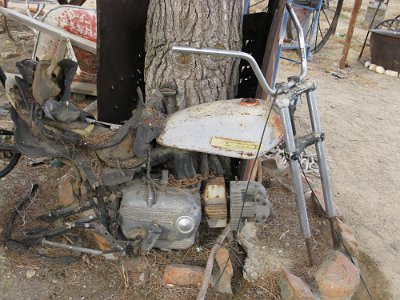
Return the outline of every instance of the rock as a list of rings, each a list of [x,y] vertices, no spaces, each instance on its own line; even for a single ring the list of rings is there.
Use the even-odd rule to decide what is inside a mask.
[[[244,268],[243,266],[244,271],[243,275],[244,279],[250,282],[255,281],[258,279],[262,270],[262,264],[260,263],[259,254],[257,250],[260,247],[256,246],[259,244],[257,234],[257,227],[256,223],[250,222],[246,222],[242,229],[240,231],[238,235],[238,240],[239,244],[243,247],[247,254],[245,261]]]
[[[1,54],[1,58],[3,59],[7,59],[19,56],[17,53],[13,52],[2,52]]]
[[[231,282],[233,274],[233,267],[230,259],[230,255],[228,249],[224,248],[219,248],[216,253],[215,258],[216,264],[214,265],[214,269],[212,275],[212,283],[214,287],[217,291],[221,293],[232,294]],[[223,274],[221,275],[222,270]]]
[[[228,249],[222,247],[217,250],[215,257],[215,261],[216,261],[218,266],[221,270],[224,269],[225,269],[224,273],[225,271],[231,278],[233,275],[233,267],[230,259],[230,255]]]
[[[312,292],[309,286],[300,278],[292,274],[286,270],[282,270],[282,272],[278,282],[280,288],[281,294],[281,300],[316,300],[317,298]]]
[[[311,207],[314,203],[315,205],[314,201],[312,191],[309,189],[304,191],[304,196],[306,203],[307,207]]]
[[[370,61],[366,61],[364,65],[367,69],[371,64],[371,62]]]
[[[78,200],[77,194],[77,190],[79,194],[79,182],[74,175],[74,174],[71,169],[69,172],[68,172],[63,176],[62,176],[58,185],[58,198],[61,203],[65,206],[71,205],[73,202]]]
[[[390,70],[386,70],[385,73],[386,75],[394,77],[398,77],[399,76],[399,72],[394,71]]]
[[[376,70],[377,66],[377,65],[371,63],[369,66],[369,70],[374,71]]]
[[[131,283],[132,281],[135,286],[139,286],[148,283],[148,282],[150,278],[150,270],[144,259],[141,257],[127,257],[122,261],[122,265],[128,274],[129,280]]]
[[[345,255],[338,251],[332,251],[320,266],[315,275],[315,279],[317,283],[321,298],[321,300],[350,300],[357,288],[360,282],[360,271]]]
[[[163,279],[163,283],[167,285],[184,286],[195,286],[197,287],[201,285],[204,273],[204,267],[193,266],[181,264],[172,264],[167,266],[166,267],[164,273]]]
[[[338,218],[337,222],[337,226],[339,231],[340,237],[346,252],[349,252],[350,255],[354,257],[359,258],[359,245],[357,239],[356,239],[354,234],[349,226],[340,220]]]
[[[352,234],[352,230],[351,229],[347,224],[342,221],[338,219],[337,220],[337,226],[339,231],[339,233],[346,232],[347,232]]]
[[[278,179],[282,185],[286,187],[289,190],[293,192],[294,192],[294,189],[292,176],[289,165],[283,171]],[[302,184],[305,190],[309,189],[308,188],[308,185],[306,180],[303,174],[300,174]]]
[[[358,260],[359,256],[359,246],[358,242],[353,234],[348,232],[344,232],[342,233],[341,234],[341,239],[345,248],[345,251],[349,253],[349,255],[350,255],[357,258]]]
[[[385,69],[381,66],[377,66],[375,70],[376,72],[376,73],[380,74],[384,74],[385,73]]]
[[[128,273],[140,273],[145,271],[148,270],[148,266],[145,261],[142,257],[138,256],[139,257],[126,257],[121,263]]]
[[[346,78],[348,74],[348,72],[346,72],[346,71],[339,68],[334,67],[330,67],[328,70],[328,73],[332,75],[333,77],[343,79],[341,78]]]
[[[26,278],[29,279],[30,279],[34,277],[36,273],[35,270],[31,269],[27,271],[26,274]]]
[[[318,189],[315,189],[314,192],[316,199],[321,206],[324,211],[326,212],[324,196],[322,191]],[[339,217],[343,216],[342,215],[341,212],[336,204],[337,203],[334,203],[334,207],[336,212],[336,216]]]

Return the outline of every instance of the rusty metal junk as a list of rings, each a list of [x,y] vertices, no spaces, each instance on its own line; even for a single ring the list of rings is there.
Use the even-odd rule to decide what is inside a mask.
[[[328,218],[333,222],[335,214],[323,141],[325,137],[321,127],[316,101],[315,84],[305,82],[307,67],[303,32],[292,8],[288,3],[287,8],[297,29],[302,61],[300,75],[291,77],[288,82],[272,87],[267,83],[253,56],[243,52],[214,49],[198,49],[174,46],[171,51],[191,54],[204,54],[245,59],[251,66],[264,92],[272,97],[274,101],[264,100],[232,99],[203,104],[166,115],[151,104],[145,104],[141,90],[137,90],[138,104],[130,119],[120,126],[97,121],[91,114],[79,109],[70,101],[71,87],[79,64],[65,57],[66,42],[61,39],[52,55],[44,55],[41,59],[20,61],[17,66],[22,76],[7,78],[6,93],[12,108],[12,118],[16,126],[15,144],[22,153],[31,157],[40,156],[59,157],[69,162],[76,170],[81,193],[79,202],[52,210],[37,218],[50,225],[40,232],[31,233],[29,238],[19,242],[25,246],[41,244],[115,258],[120,255],[145,253],[154,247],[165,249],[183,249],[193,245],[202,215],[201,202],[201,182],[207,177],[205,204],[206,218],[211,227],[220,227],[233,224],[232,231],[239,231],[244,220],[265,223],[271,208],[265,187],[259,183],[238,181],[231,175],[223,174],[225,178],[212,178],[211,174],[200,178],[196,176],[194,165],[205,155],[215,159],[220,154],[219,164],[227,163],[227,158],[255,159],[270,151],[284,140],[285,155],[290,165],[300,226],[312,264],[310,241],[311,236],[298,160],[302,148],[315,144]],[[290,107],[299,96],[306,94],[313,134],[294,138]],[[96,240],[99,249],[85,248],[78,244],[66,245],[49,239],[78,229],[87,237]],[[68,34],[71,44],[94,53],[93,42]],[[51,34],[62,35],[59,29],[29,21],[36,28]],[[7,12],[8,16],[15,16],[24,22],[28,22],[23,17]],[[230,214],[228,214],[228,193],[230,197]]]

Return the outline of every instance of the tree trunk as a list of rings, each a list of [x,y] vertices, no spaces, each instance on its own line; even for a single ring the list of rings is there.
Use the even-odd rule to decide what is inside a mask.
[[[235,98],[237,89],[239,60],[237,59],[175,53],[170,50],[173,45],[189,46],[199,48],[211,48],[235,50],[242,50],[241,31],[242,0],[150,0],[147,19],[145,48],[146,52],[145,65],[146,101],[147,105],[151,105],[168,114],[191,106],[223,99]],[[176,175],[181,178],[191,178],[197,173],[213,173],[219,176],[231,176],[229,158],[203,154],[199,156],[192,154],[175,155],[175,167]]]
[[[205,56],[174,53],[170,52],[173,45],[182,45],[203,48],[212,48],[236,50],[240,50],[242,46],[241,39],[241,17],[242,7],[241,0],[203,0],[199,1],[185,0],[151,0],[149,6],[146,33],[146,48],[145,68],[146,98],[153,100],[162,100],[168,114],[181,109],[202,103],[223,99],[235,98],[238,76],[238,70],[239,60]]]

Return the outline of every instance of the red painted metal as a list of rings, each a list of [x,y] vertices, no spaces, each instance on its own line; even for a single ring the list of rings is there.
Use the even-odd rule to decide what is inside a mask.
[[[82,37],[91,41],[96,42],[97,36],[97,23],[96,10],[78,7],[62,5],[50,10],[43,18],[43,22],[65,30],[71,33]],[[73,47],[73,53],[68,52],[66,57],[71,58],[76,57],[79,67],[76,78],[74,80],[75,82],[96,83],[96,56],[88,51],[81,49],[77,47]],[[39,33],[37,39],[33,55],[34,58],[46,54],[55,55],[58,44],[58,39],[43,33]]]

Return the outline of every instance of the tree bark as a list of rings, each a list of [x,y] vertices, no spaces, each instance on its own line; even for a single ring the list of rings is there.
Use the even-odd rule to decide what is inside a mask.
[[[241,22],[242,10],[242,0],[150,0],[147,19],[145,49],[146,53],[145,62],[146,105],[152,106],[167,114],[192,106],[222,99],[231,99],[235,97],[237,92],[239,59],[175,53],[170,50],[173,45],[189,46],[199,48],[212,48],[234,50],[241,50],[242,46]],[[175,172],[178,178],[191,178],[197,173],[211,173],[221,176],[231,176],[230,163],[228,158],[205,154],[199,155],[191,153],[174,156]]]
[[[145,66],[146,98],[150,101],[157,101],[162,102],[162,106],[168,114],[181,109],[202,103],[215,101],[221,99],[229,99],[235,97],[238,78],[238,70],[239,60],[235,59],[184,54],[172,53],[171,49],[172,45],[180,45],[203,48],[212,48],[236,50],[240,50],[242,46],[241,37],[241,19],[242,5],[241,0],[151,0],[149,5],[146,32],[146,40],[145,47],[146,51]]]

